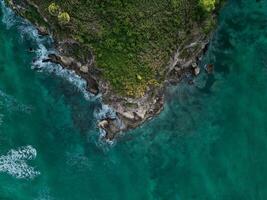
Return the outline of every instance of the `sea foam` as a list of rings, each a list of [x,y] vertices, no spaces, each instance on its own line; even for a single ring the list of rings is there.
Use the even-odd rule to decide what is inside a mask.
[[[103,104],[102,104],[100,108],[96,110],[95,109],[94,115],[97,120],[101,120],[107,118],[116,118],[116,113],[110,106]]]
[[[16,150],[11,150],[5,155],[0,156],[0,172],[8,173],[10,175],[20,179],[27,179],[27,178],[31,179],[35,177],[40,174],[40,172],[35,170],[35,169],[27,164],[26,161],[33,160],[35,159],[37,155],[37,151],[33,147],[29,145],[30,146],[21,147]]]
[[[15,24],[16,20],[15,14],[14,13],[10,8],[6,7],[3,0],[0,1],[1,5],[2,15],[3,13],[2,21],[6,26],[7,29],[9,29]]]

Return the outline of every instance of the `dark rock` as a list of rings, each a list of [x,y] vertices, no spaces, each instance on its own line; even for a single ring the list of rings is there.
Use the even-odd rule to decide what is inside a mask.
[[[94,78],[90,75],[88,75],[86,79],[87,83],[87,88],[89,92],[95,95],[97,95],[99,92],[98,84],[95,78]]]
[[[34,50],[31,46],[28,50],[30,52],[34,52]]]
[[[45,27],[41,26],[38,26],[37,28],[38,34],[42,36],[46,36],[50,34],[49,33],[48,31]]]
[[[98,127],[104,130],[106,134],[105,135],[103,139],[108,140],[113,140],[118,132],[122,130],[118,127],[117,120],[118,119],[116,119],[107,118],[102,120],[98,123]]]

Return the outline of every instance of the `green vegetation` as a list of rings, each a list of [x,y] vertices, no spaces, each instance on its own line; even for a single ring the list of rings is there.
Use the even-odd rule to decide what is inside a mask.
[[[184,40],[188,40],[190,36],[193,32],[199,32],[208,33],[214,23],[211,12],[214,10],[219,0],[111,0],[57,0],[57,5],[49,0],[30,0],[39,7],[40,14],[49,21],[49,27],[57,38],[61,39],[68,38],[76,39],[81,45],[80,50],[74,53],[77,58],[84,59],[88,54],[88,49],[91,49],[96,57],[96,66],[102,70],[104,79],[108,80],[114,91],[122,95],[137,97],[142,96],[149,87],[153,87],[159,85],[163,80],[170,57]],[[54,20],[56,15],[59,20]]]
[[[70,17],[68,13],[66,12],[61,12],[61,10],[60,6],[55,3],[51,3],[48,7],[48,9],[49,13],[53,16],[57,16],[58,22],[59,24],[64,25],[68,24],[70,21]]]
[[[59,23],[65,25],[63,24],[68,24],[70,21],[70,17],[68,13],[66,12],[63,12],[59,13],[58,17],[58,21]]]
[[[208,11],[211,11],[215,9],[216,1],[217,0],[200,0],[200,2],[204,9]]]
[[[60,12],[60,7],[55,3],[51,3],[48,8],[49,13],[54,16],[58,16]]]

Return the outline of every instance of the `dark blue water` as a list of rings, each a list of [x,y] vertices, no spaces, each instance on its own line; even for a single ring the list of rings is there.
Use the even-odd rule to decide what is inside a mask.
[[[48,44],[50,40],[32,37],[34,30],[4,9],[1,15],[0,32],[0,200],[66,200],[113,199],[194,200],[267,200],[267,162],[266,158],[267,146],[267,1],[262,1],[258,3],[254,0],[239,0],[228,2],[220,14],[219,23],[208,52],[202,63],[215,63],[215,73],[209,76],[203,72],[195,81],[195,85],[191,86],[184,84],[169,89],[165,109],[160,116],[131,132],[113,146],[106,146],[98,142],[99,132],[96,127],[96,111],[100,106],[99,102],[89,97],[84,97],[82,81],[54,66],[43,66],[38,71],[31,61],[46,52],[41,44]],[[34,53],[28,52],[28,47],[33,47],[38,51]]]

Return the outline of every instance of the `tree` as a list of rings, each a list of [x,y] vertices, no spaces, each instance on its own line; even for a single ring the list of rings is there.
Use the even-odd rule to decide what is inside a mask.
[[[49,13],[54,16],[58,16],[60,12],[60,7],[55,3],[51,3],[48,8]]]
[[[209,12],[215,9],[216,0],[200,0],[200,4],[204,7],[203,8]]]
[[[58,19],[59,23],[65,25],[63,24],[68,24],[70,21],[70,17],[68,13],[66,12],[61,12],[60,14],[59,12]]]

